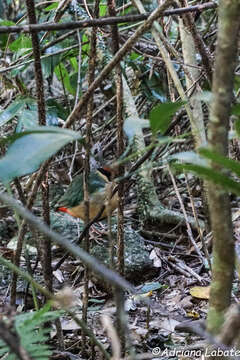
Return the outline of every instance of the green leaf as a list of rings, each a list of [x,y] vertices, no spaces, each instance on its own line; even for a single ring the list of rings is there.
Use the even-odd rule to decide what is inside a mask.
[[[90,46],[89,42],[89,38],[87,34],[85,32],[82,37],[82,42],[84,45],[82,47],[82,51],[83,55],[84,53],[88,53],[89,51]]]
[[[29,353],[31,359],[42,360],[47,360],[51,357],[52,351],[49,344],[48,344],[50,329],[43,326],[44,323],[52,321],[59,318],[63,312],[61,311],[48,311],[49,306],[45,306],[38,311],[31,312],[19,314],[15,318],[14,326],[22,347]],[[6,354],[6,359],[11,360],[15,360],[17,355],[11,354],[8,346],[0,339],[0,356]]]
[[[65,88],[73,95],[75,95],[76,90],[73,88],[72,87],[70,83],[69,73],[63,63],[61,63],[57,66],[56,66],[54,70],[56,75],[57,76],[59,81],[63,81]]]
[[[92,303],[101,304],[105,303],[105,300],[103,299],[99,299],[91,298],[90,300],[89,298],[89,303]]]
[[[67,129],[63,129],[55,127],[37,127],[33,130],[24,132],[8,138],[11,142],[14,137],[16,138],[10,146],[5,156],[0,161],[0,179],[5,185],[18,176],[22,176],[29,173],[36,171],[42,162],[46,160],[54,154],[66,144],[72,141],[81,139],[79,133]]]
[[[13,102],[4,110],[0,113],[0,126],[3,125],[9,121],[15,116],[22,110],[26,103],[22,98],[18,98]]]
[[[0,48],[4,51],[8,41],[8,37],[9,35],[5,33],[0,33]],[[15,25],[15,23],[11,21],[7,20],[0,20],[0,26],[10,26]],[[2,1],[0,1],[0,10],[1,12],[1,7]]]
[[[18,124],[16,130],[17,133],[22,132],[25,130],[28,130],[32,128],[36,128],[38,125],[38,112],[36,108],[36,110],[32,110],[24,109],[18,118]]]
[[[133,50],[130,54],[130,58],[132,61],[139,60],[143,60],[144,59],[142,55],[139,54],[134,51]]]
[[[25,35],[20,35],[17,39],[10,44],[9,47],[12,51],[17,52],[18,56],[20,56],[28,52],[32,49],[32,42],[30,37]]]
[[[124,131],[129,140],[130,140],[136,135],[137,137],[138,133],[141,133],[143,128],[149,128],[150,125],[148,120],[140,119],[142,118],[134,117],[133,116],[125,119],[124,124]]]
[[[58,5],[58,2],[55,2],[53,3],[47,7],[43,9],[45,12],[49,12],[49,11],[57,9]]]
[[[223,167],[228,169],[235,173],[239,178],[240,176],[240,164],[239,162],[228,158],[216,152],[210,150],[206,148],[200,148],[199,151],[200,155],[204,156],[204,157],[213,161],[213,162],[223,166]]]
[[[206,166],[208,165],[206,161],[207,160],[202,159],[196,152],[192,151],[185,151],[187,152],[182,152],[174,154],[168,157],[169,160],[177,160],[186,163],[196,164],[202,166]]]
[[[99,12],[100,17],[105,16],[106,16],[107,12],[107,5],[105,4],[100,4],[100,14]]]
[[[71,57],[69,60],[71,64],[71,65],[76,73],[78,70],[78,65],[77,58],[75,57]]]
[[[234,115],[239,116],[240,114],[240,104],[235,104],[237,105],[233,105],[231,110],[231,114]]]
[[[57,55],[53,55],[45,58],[41,60],[42,66],[42,68],[44,76],[46,77],[50,76],[53,72],[55,68],[59,63],[61,58],[61,55],[59,54]],[[51,54],[56,52],[63,48],[62,47],[57,45],[58,46],[53,46],[51,47],[46,50],[46,54]]]
[[[216,171],[210,168],[205,167],[197,165],[189,164],[174,164],[172,165],[175,169],[179,170],[183,170],[197,174],[199,177],[203,178],[223,187],[227,192],[229,191],[238,195],[240,195],[240,183],[237,182],[225,175],[221,172]]]
[[[8,20],[0,20],[0,26],[12,26],[16,25],[15,22]]]
[[[58,117],[64,120],[68,117],[69,113],[68,112],[64,107],[63,105],[58,102],[53,98],[49,98],[46,102],[47,107],[47,111],[51,113],[53,113]]]
[[[170,124],[171,118],[175,113],[184,103],[185,102],[179,101],[181,102],[177,102],[171,103],[173,102],[167,103],[163,103],[158,105],[150,111],[150,123],[153,134],[155,134],[159,131],[163,134],[165,133],[168,128]]]

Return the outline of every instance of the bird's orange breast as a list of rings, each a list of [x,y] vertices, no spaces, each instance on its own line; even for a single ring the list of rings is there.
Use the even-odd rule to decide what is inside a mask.
[[[105,208],[100,218],[101,219],[102,219],[108,216],[108,212],[110,214],[117,208],[118,204],[118,196],[116,193],[113,197],[108,204],[108,202],[106,199],[106,193],[104,192],[96,192],[98,193],[94,194],[90,200],[89,205],[89,220],[91,220],[95,218],[100,211],[103,205],[105,205]],[[84,202],[82,202],[78,205],[70,208],[63,207],[59,207],[58,210],[67,213],[72,216],[78,218],[82,219],[84,221],[86,220],[85,213],[85,207]]]

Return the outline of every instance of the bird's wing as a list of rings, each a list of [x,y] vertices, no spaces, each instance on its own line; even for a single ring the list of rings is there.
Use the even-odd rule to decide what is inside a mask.
[[[77,175],[67,189],[66,191],[60,200],[59,199],[58,207],[65,207],[70,208],[78,205],[84,200],[83,185],[83,179],[82,175]],[[95,192],[103,190],[106,184],[106,182],[97,174],[99,173],[91,173],[89,177],[89,184],[88,182],[90,196]]]

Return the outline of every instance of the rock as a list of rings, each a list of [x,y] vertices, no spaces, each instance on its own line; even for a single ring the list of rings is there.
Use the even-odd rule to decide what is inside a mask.
[[[158,270],[153,266],[153,262],[149,257],[149,251],[146,250],[145,244],[141,236],[129,226],[125,226],[124,232],[125,236],[125,278],[135,284],[140,284],[154,276]],[[61,216],[57,214],[52,214],[51,219],[52,229],[61,234],[62,236],[70,241],[78,237],[77,222],[67,215]],[[100,245],[94,242],[91,251],[91,255],[95,256],[99,260],[109,267],[110,259],[108,248],[108,242],[106,236],[104,236],[104,240]],[[115,223],[112,227],[113,238],[116,239],[117,227]],[[80,223],[79,222],[80,232],[84,224]]]

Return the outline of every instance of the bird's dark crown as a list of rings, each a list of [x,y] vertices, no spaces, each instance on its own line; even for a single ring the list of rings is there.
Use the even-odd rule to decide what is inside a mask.
[[[97,168],[97,169],[100,174],[104,178],[108,181],[110,181],[108,182],[112,181],[113,177],[113,172],[111,168],[106,166],[102,167]]]

